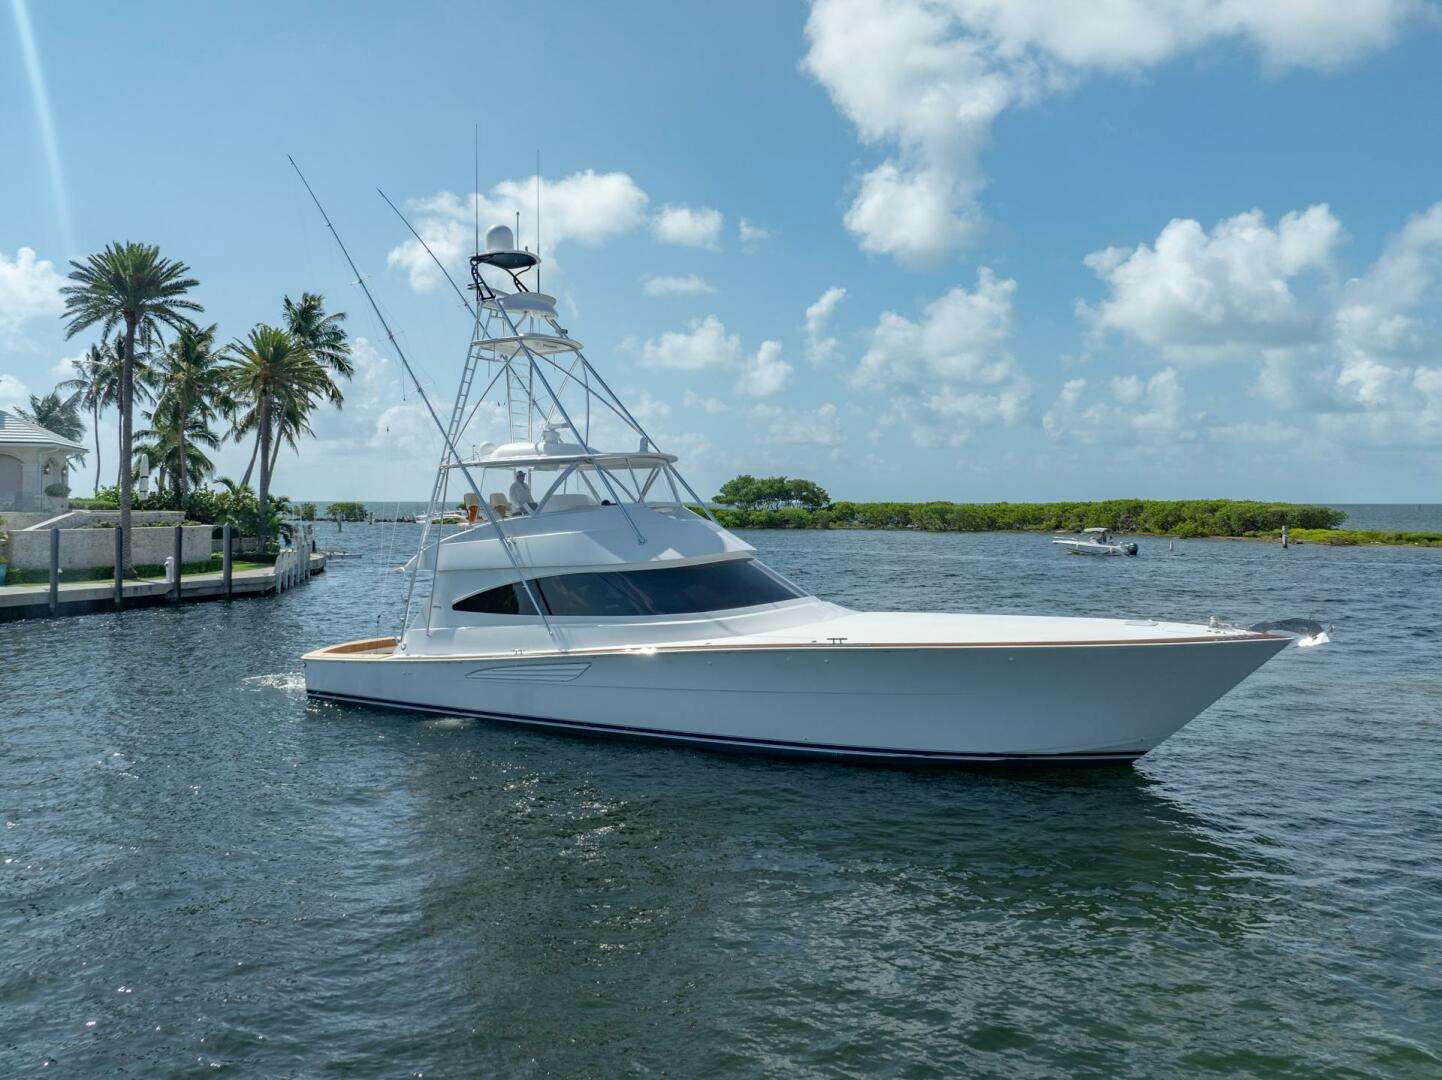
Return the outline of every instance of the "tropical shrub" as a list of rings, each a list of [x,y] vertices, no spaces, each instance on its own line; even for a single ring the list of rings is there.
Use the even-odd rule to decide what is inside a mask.
[[[361,522],[367,520],[368,514],[363,504],[359,502],[350,502],[342,501],[329,504],[328,513],[331,518],[338,521]]]
[[[781,477],[758,478],[745,474],[728,481],[721,489],[715,499],[717,503],[734,506],[742,510],[776,510],[786,507],[799,507],[812,511],[822,509],[830,505],[830,498],[825,490],[810,480]]]

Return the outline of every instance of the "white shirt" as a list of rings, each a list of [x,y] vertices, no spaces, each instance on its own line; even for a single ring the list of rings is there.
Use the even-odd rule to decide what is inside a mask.
[[[535,505],[530,488],[524,479],[518,477],[511,485],[509,489],[509,502],[514,512],[520,512],[532,509]]]

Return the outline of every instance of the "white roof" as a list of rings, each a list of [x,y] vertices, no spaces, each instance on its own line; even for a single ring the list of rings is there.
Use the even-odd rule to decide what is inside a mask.
[[[54,448],[82,454],[87,452],[85,447],[41,426],[13,411],[0,410],[0,446],[17,446],[31,448]]]
[[[508,448],[504,445],[496,451],[458,464],[449,464],[445,468],[454,468],[557,469],[572,465],[610,469],[652,468],[678,461],[675,455],[654,451],[638,452],[585,452],[578,448],[573,452],[547,453],[532,449],[507,452]]]
[[[519,292],[502,294],[485,302],[485,306],[494,310],[504,310],[518,317],[555,318],[557,315],[554,296],[536,292]],[[533,265],[540,260],[526,252],[524,257],[530,261],[526,265]]]
[[[589,450],[578,443],[563,441],[559,425],[551,425],[535,442],[519,441],[497,444],[488,442],[480,446],[472,458],[459,464],[449,464],[446,468],[539,468],[544,470],[563,468],[574,465],[584,468],[600,467],[610,469],[659,467],[677,461],[676,456],[660,452],[649,446],[635,451],[601,451]]]
[[[498,356],[512,357],[527,350],[536,355],[553,355],[565,352],[579,352],[582,347],[581,343],[573,339],[535,333],[528,333],[520,335],[476,340],[475,344]]]

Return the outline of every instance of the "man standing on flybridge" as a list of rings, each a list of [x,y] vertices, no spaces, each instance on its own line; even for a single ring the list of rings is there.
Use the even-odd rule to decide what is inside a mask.
[[[516,470],[515,478],[509,489],[509,500],[513,513],[519,514],[528,513],[536,509],[537,505],[534,500],[523,470]]]

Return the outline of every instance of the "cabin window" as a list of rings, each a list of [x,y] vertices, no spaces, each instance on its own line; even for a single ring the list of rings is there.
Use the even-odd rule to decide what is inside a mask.
[[[651,570],[564,574],[530,580],[549,614],[560,617],[626,617],[683,614],[741,608],[793,599],[801,595],[746,559],[716,563]],[[453,604],[453,610],[495,615],[532,615],[536,613],[522,584],[513,583],[469,595]]]
[[[747,560],[652,570],[570,574],[541,578],[534,581],[550,614],[557,616],[617,617],[682,614],[740,608],[795,599],[799,594]]]
[[[452,610],[495,615],[534,615],[536,612],[526,591],[520,583],[511,583],[473,594],[455,602]]]

